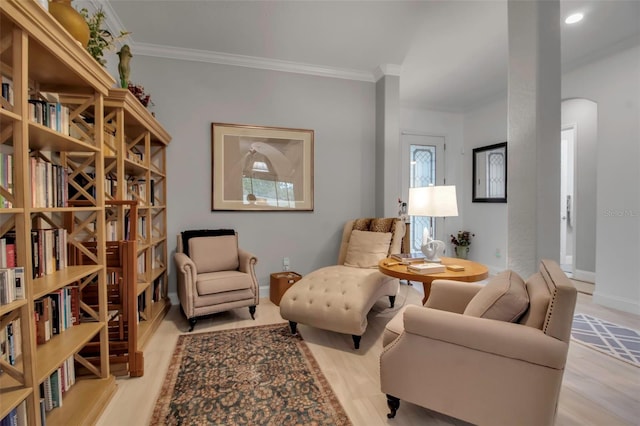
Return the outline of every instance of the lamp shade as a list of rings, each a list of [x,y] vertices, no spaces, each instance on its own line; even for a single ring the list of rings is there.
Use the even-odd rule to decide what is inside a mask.
[[[454,185],[446,186],[434,186],[413,188],[409,188],[408,215],[413,216],[428,216],[435,217],[458,216],[456,189]]]

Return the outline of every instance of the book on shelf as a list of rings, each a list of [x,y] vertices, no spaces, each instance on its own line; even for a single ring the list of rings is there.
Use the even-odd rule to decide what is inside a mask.
[[[424,262],[425,258],[424,254],[420,253],[395,253],[390,255],[390,257],[400,262],[405,263],[415,263]]]
[[[431,274],[445,272],[446,270],[446,266],[439,263],[420,263],[418,264],[411,264],[407,266],[407,270],[411,272],[422,274]]]

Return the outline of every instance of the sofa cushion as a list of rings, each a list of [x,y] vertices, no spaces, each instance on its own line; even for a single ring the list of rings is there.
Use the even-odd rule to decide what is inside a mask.
[[[529,308],[525,314],[520,318],[519,323],[542,330],[547,314],[551,295],[549,288],[542,275],[538,272],[529,277],[526,283],[526,287],[529,297]]]
[[[199,296],[228,292],[233,291],[250,289],[253,283],[250,274],[244,273],[237,271],[222,271],[218,272],[212,272],[200,274],[198,276],[196,284],[196,288]]]
[[[524,282],[518,274],[509,270],[501,273],[492,278],[471,300],[464,311],[465,315],[510,322],[516,322],[525,312],[528,308],[529,304],[529,299]]]
[[[190,255],[189,250],[189,239],[196,237],[214,236],[229,235],[235,235],[235,231],[232,229],[204,229],[200,230],[189,230],[181,232],[181,250],[188,256]]]
[[[383,259],[387,256],[392,236],[391,232],[377,232],[353,230],[350,237],[346,255],[344,265],[348,266],[364,268],[372,268],[377,267],[379,261]]]
[[[196,266],[198,274],[210,272],[233,270],[237,270],[239,266],[237,235],[229,235],[213,237],[195,237],[188,240],[190,256]]]

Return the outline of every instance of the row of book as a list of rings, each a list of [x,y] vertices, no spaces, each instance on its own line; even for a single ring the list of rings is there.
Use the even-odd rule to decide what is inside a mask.
[[[2,98],[6,100],[10,105],[14,105],[14,95],[13,84],[12,80],[7,77],[3,76],[2,77],[1,90],[1,94]]]
[[[60,103],[57,93],[49,93],[41,92],[41,99],[28,99],[29,107],[28,113],[30,120],[37,123],[68,136],[70,135],[70,111],[68,107]]]
[[[11,268],[0,268],[0,305],[5,305],[15,301],[25,299],[25,274],[24,267],[15,267]]]
[[[8,193],[13,194],[13,154],[5,152],[0,152],[0,184]],[[0,208],[12,208],[13,203],[1,194],[0,193]]]
[[[48,377],[40,384],[40,392],[41,402],[44,406],[44,411],[48,412],[63,405],[63,396],[75,383],[76,379],[74,359],[72,355],[63,362],[61,366]],[[46,414],[41,418],[46,419]]]
[[[0,268],[15,267],[17,263],[16,252],[15,239],[15,235],[12,231],[3,236],[0,240]]]
[[[22,339],[20,318],[17,318],[10,322],[5,326],[0,329],[0,358],[11,365],[16,365],[17,360],[22,356]]]
[[[79,290],[78,286],[67,286],[34,301],[34,317],[36,333],[36,344],[43,344],[50,340],[52,336],[60,334],[71,327],[80,323],[79,296]]]
[[[7,414],[0,422],[0,426],[27,426],[27,418],[26,401],[24,401],[16,407]]]
[[[62,166],[54,164],[39,157],[30,157],[31,197],[32,207],[43,208],[65,207],[68,205],[69,193],[69,174],[68,169]]]
[[[32,252],[33,278],[39,278],[64,269],[68,266],[68,235],[66,230],[62,228],[53,228],[49,229],[35,229],[31,231],[32,237]]]
[[[136,180],[129,180],[126,195],[126,199],[131,200],[146,200],[146,179],[138,179]],[[151,205],[155,205],[155,180],[151,179],[149,182],[149,202]]]

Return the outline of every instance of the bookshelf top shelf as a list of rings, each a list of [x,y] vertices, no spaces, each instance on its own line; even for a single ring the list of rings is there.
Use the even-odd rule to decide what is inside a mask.
[[[0,19],[0,40],[11,39],[12,35],[12,30],[16,27],[23,29],[29,37],[27,44],[29,77],[39,83],[41,90],[50,91],[57,91],[62,88],[71,88],[76,93],[92,93],[96,90],[106,96],[109,89],[115,85],[115,79],[96,61],[86,51],[52,16],[34,1],[14,0],[3,0],[0,4],[2,15]],[[0,57],[1,61],[15,68],[19,64],[14,64],[10,49],[6,49]]]
[[[152,140],[156,143],[160,143],[167,146],[171,140],[171,136],[155,118],[128,89],[121,89],[113,88],[109,91],[109,95],[105,99],[105,113],[116,108],[124,108],[125,112],[125,132],[128,134],[139,134],[146,131],[150,132]]]

